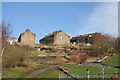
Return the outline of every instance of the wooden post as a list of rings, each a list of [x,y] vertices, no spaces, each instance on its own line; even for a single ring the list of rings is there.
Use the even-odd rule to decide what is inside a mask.
[[[89,70],[87,68],[87,80],[89,80]]]
[[[60,80],[60,73],[59,75],[59,80]]]
[[[104,65],[102,68],[102,80],[104,80]]]

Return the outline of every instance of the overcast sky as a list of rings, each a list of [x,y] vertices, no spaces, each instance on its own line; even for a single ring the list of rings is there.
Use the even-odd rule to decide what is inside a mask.
[[[117,12],[118,7],[117,2],[3,2],[2,7],[2,13],[3,21],[8,22],[10,21],[12,25],[12,28],[13,32],[11,36],[14,37],[19,37],[20,34],[24,32],[27,28],[31,30],[31,32],[35,33],[36,35],[36,42],[37,42],[46,35],[53,32],[54,31],[58,30],[62,30],[66,33],[73,37],[74,36],[90,33],[97,32],[108,33],[112,35],[117,36],[118,32],[118,10]]]

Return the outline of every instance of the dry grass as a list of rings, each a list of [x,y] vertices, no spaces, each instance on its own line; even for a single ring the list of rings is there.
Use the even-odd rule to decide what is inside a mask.
[[[9,46],[11,45],[5,45],[5,50],[3,54],[3,67],[7,67],[6,68],[19,66],[26,67],[29,65],[28,62],[30,55],[31,57],[31,52],[33,49],[32,48],[28,46],[23,46],[13,45]]]

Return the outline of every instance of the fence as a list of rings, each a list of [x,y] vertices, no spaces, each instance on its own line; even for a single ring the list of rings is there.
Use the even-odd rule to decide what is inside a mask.
[[[111,80],[111,77],[115,77],[115,80],[118,80],[120,76],[119,77],[120,73],[119,74],[117,73],[106,73],[103,75],[102,73],[98,73],[96,74],[69,74],[71,75],[75,78],[73,78],[70,76],[66,74],[59,74],[59,80],[84,80],[82,79],[87,80],[94,80],[92,79],[99,80],[97,79],[104,80],[108,80],[106,79]]]

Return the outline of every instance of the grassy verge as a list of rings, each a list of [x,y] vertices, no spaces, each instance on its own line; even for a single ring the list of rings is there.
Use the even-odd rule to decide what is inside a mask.
[[[109,58],[104,62],[102,64],[108,65],[114,67],[120,67],[119,61],[118,57],[120,57],[120,53],[119,55],[115,55]]]
[[[26,76],[28,74],[38,69],[40,69],[44,68],[48,66],[47,64],[41,64],[36,66],[29,68],[31,69],[25,70],[28,68],[24,69],[20,69],[10,68],[8,69],[4,68],[3,71],[3,77],[6,78],[22,78]]]
[[[26,75],[27,73],[28,72],[20,70],[12,69],[3,69],[3,78],[20,78]]]

